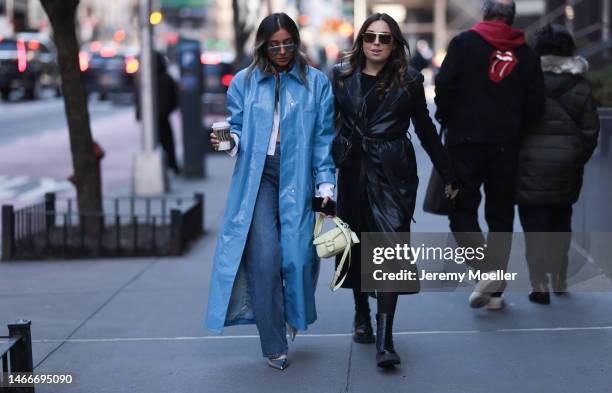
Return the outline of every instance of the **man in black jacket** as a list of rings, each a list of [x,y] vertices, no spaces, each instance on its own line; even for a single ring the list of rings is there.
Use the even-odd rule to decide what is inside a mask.
[[[529,125],[537,121],[543,110],[545,98],[543,80],[539,59],[533,50],[526,45],[524,32],[511,27],[515,14],[515,3],[511,0],[486,0],[483,6],[483,21],[469,30],[458,35],[450,42],[447,55],[436,79],[437,118],[447,129],[446,144],[454,164],[460,191],[453,210],[449,216],[451,229],[460,245],[479,246],[485,242],[478,221],[478,210],[481,200],[480,188],[484,185],[485,197],[485,216],[489,229],[485,265],[471,267],[486,271],[506,270],[508,262],[512,238],[514,215],[514,198],[516,180],[518,149],[522,131]],[[506,283],[498,280],[480,280],[470,298],[470,307],[503,308],[502,294]]]

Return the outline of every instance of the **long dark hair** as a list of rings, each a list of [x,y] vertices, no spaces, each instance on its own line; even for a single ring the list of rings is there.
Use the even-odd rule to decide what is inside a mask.
[[[351,50],[342,61],[348,63],[348,67],[339,75],[340,83],[351,75],[358,69],[362,68],[365,64],[366,59],[363,48],[363,35],[373,22],[381,20],[387,23],[393,37],[393,48],[390,56],[385,65],[379,74],[380,78],[376,90],[379,95],[385,95],[390,91],[394,81],[398,82],[399,86],[408,91],[408,85],[411,81],[406,80],[406,76],[409,63],[410,50],[407,42],[403,36],[400,27],[392,17],[385,13],[375,13],[366,19],[359,31]]]
[[[306,56],[302,50],[300,37],[298,28],[294,21],[285,13],[273,13],[262,20],[256,33],[255,44],[255,49],[252,62],[248,68],[249,76],[258,67],[263,73],[269,73],[273,72],[273,64],[268,57],[267,48],[267,44],[271,36],[279,30],[284,29],[290,34],[296,47],[291,65],[297,62],[300,72],[300,76],[305,85],[307,82],[306,76],[307,64]]]

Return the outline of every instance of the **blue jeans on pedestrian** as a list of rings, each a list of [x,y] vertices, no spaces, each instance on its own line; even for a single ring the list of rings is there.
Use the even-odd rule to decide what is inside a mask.
[[[279,191],[280,157],[279,145],[277,144],[274,156],[266,156],[265,164],[254,209],[253,217],[247,240],[245,251],[245,261],[248,284],[255,321],[259,332],[262,350],[264,357],[275,357],[287,353],[287,344],[283,294],[283,283],[281,261],[279,209]]]

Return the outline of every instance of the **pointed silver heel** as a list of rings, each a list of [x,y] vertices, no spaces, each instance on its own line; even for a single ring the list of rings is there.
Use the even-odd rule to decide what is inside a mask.
[[[277,357],[271,358],[267,358],[267,362],[269,367],[271,367],[275,369],[282,370],[286,369],[289,365],[289,363],[288,358],[286,354],[284,354]]]

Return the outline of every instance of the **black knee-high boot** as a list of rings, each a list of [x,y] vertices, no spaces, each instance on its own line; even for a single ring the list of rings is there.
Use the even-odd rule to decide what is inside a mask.
[[[373,343],[375,340],[371,323],[369,303],[368,300],[368,294],[354,289],[353,291],[355,303],[355,308],[354,329],[353,340],[357,343],[367,344],[368,343]]]
[[[392,331],[393,329],[393,321],[398,298],[398,293],[386,292],[384,293],[377,293],[377,305],[378,309],[377,318],[377,329],[376,342],[377,352],[376,359],[379,367],[392,367],[400,362],[400,358],[394,348]]]
[[[401,362],[399,357],[394,348],[392,332],[394,315],[380,314],[376,314],[377,324],[376,344],[377,352],[376,359],[378,367],[384,367],[382,368],[392,367]]]

